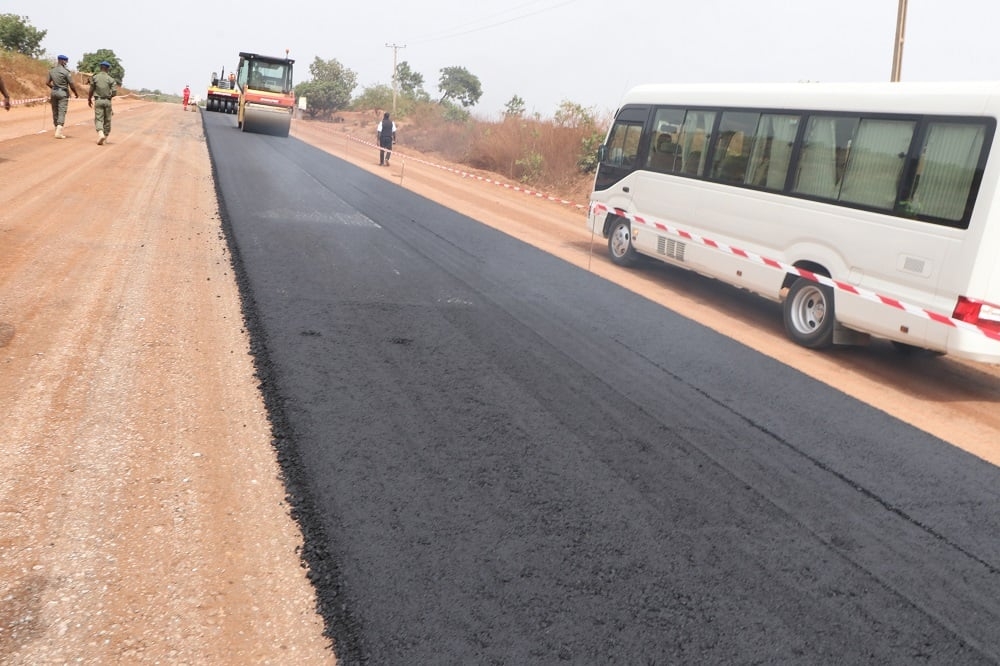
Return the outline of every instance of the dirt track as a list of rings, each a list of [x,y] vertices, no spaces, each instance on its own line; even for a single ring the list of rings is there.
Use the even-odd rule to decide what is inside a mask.
[[[200,117],[173,106],[118,99],[110,145],[98,147],[85,102],[73,101],[66,141],[54,141],[44,107],[22,108],[0,116],[0,172],[4,195],[0,225],[0,511],[0,653],[12,665],[77,660],[83,663],[327,663],[334,660],[296,552],[302,538],[287,512],[244,332],[227,249],[223,241]],[[1000,465],[1000,368],[926,357],[898,358],[886,345],[817,355],[785,341],[776,308],[718,284],[664,269],[624,271],[610,264],[599,240],[592,246],[580,212],[406,159],[405,133],[391,169],[378,169],[375,151],[346,140],[341,127],[296,121],[292,134],[628,287],[993,462]]]
[[[0,167],[5,201],[0,214],[0,401],[4,411],[0,445],[0,661],[13,664],[64,663],[329,663],[334,660],[314,608],[314,596],[296,554],[301,538],[285,507],[266,417],[256,387],[231,266],[220,228],[207,151],[198,113],[183,113],[178,106],[118,100],[109,146],[98,146],[85,102],[72,101],[66,140],[54,140],[51,130],[37,135],[44,108],[19,109],[0,117]]]

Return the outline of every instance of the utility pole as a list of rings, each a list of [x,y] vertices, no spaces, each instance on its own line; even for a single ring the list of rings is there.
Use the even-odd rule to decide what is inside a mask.
[[[891,82],[899,82],[901,77],[901,68],[902,64],[905,29],[905,24],[907,8],[907,0],[899,0],[897,16],[896,33],[891,78]]]
[[[397,58],[398,50],[402,48],[406,48],[406,45],[399,45],[386,43],[385,46],[393,49],[392,89],[393,93],[392,108],[393,117],[396,113],[396,107],[398,83],[397,72]]]

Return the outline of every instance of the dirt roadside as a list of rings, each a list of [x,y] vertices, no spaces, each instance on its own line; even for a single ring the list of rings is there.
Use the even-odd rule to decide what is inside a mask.
[[[315,596],[296,555],[302,538],[288,511],[242,322],[239,299],[221,226],[199,113],[183,112],[179,106],[117,99],[109,145],[99,147],[86,101],[72,101],[65,140],[54,140],[48,107],[20,108],[0,116],[0,171],[4,200],[0,212],[0,542],[0,663],[324,664],[336,661],[315,610]]]
[[[288,513],[240,314],[238,295],[220,225],[200,117],[176,106],[118,99],[110,145],[98,147],[85,102],[72,102],[66,141],[53,140],[47,107],[20,108],[0,117],[0,412],[0,663],[321,664],[335,661],[297,553],[302,537]],[[623,271],[608,262],[605,248],[585,231],[582,210],[458,175],[408,155],[404,135],[391,168],[379,168],[375,150],[347,140],[344,126],[295,121],[293,135],[625,286],[995,463],[1000,465],[1000,368],[943,359],[895,356],[885,345],[818,355],[787,342],[774,307],[703,278],[662,269]]]

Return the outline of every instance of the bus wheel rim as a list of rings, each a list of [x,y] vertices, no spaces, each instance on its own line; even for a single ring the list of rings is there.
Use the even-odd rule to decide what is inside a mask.
[[[792,318],[796,329],[804,333],[810,333],[821,327],[825,318],[827,309],[825,296],[818,287],[808,287],[801,290],[796,296],[792,311]]]
[[[628,227],[623,224],[615,229],[613,237],[613,248],[616,256],[624,256],[628,251],[630,243],[630,233]]]

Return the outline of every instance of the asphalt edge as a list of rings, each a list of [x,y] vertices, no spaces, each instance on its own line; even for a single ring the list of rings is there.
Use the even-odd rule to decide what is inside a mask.
[[[209,155],[212,179],[217,201],[220,226],[228,249],[240,299],[241,311],[249,339],[250,351],[272,434],[272,445],[276,454],[291,516],[299,526],[303,539],[300,560],[316,593],[317,612],[324,620],[324,636],[330,640],[338,664],[348,666],[368,664],[362,645],[360,624],[349,610],[352,606],[343,590],[342,573],[334,555],[326,545],[334,541],[325,529],[306,476],[301,466],[298,443],[285,409],[285,401],[278,388],[265,329],[261,323],[247,273],[233,231],[232,224],[219,183],[217,164],[212,148],[212,141],[202,119],[202,129]]]

